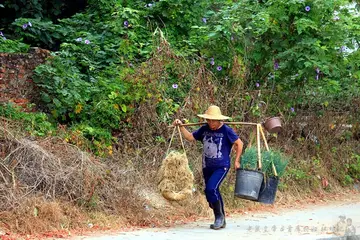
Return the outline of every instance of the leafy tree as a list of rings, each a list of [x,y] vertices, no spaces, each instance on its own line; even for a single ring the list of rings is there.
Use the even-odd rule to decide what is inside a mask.
[[[52,58],[36,69],[35,80],[40,87],[43,103],[54,118],[61,122],[79,125],[92,138],[98,133],[97,138],[114,129],[131,114],[137,104],[153,94],[158,100],[159,121],[168,121],[183,102],[191,85],[192,76],[184,66],[197,66],[204,62],[219,84],[226,83],[230,90],[238,94],[240,89],[241,95],[233,97],[249,102],[249,91],[260,90],[259,100],[267,103],[269,114],[273,115],[285,110],[293,114],[297,108],[324,108],[349,106],[353,98],[360,95],[359,42],[359,20],[356,8],[350,8],[346,0],[272,0],[262,1],[246,0],[242,1],[166,0],[149,2],[145,1],[107,0],[81,2],[74,16],[65,18],[70,1],[18,0],[5,2],[4,7],[8,10],[24,6],[17,12],[18,18],[1,30],[2,44],[1,49],[8,52],[25,51],[31,45],[54,50]],[[169,48],[161,49],[155,39],[160,32]],[[150,71],[155,68],[149,60],[154,54],[158,57],[158,74]],[[176,85],[181,85],[182,91],[174,91]],[[161,51],[171,52],[175,55],[168,56]],[[54,3],[54,8],[49,8],[49,3]],[[154,90],[153,83],[159,84]],[[77,12],[86,7],[83,12]]]
[[[339,99],[343,102],[345,96],[352,96],[358,92],[359,86],[358,76],[351,74],[358,66],[357,46],[352,43],[358,40],[358,20],[354,14],[347,6],[348,1],[341,0],[319,1],[278,0],[260,1],[247,0],[225,4],[220,10],[211,12],[211,16],[206,27],[196,25],[192,40],[193,44],[200,43],[202,53],[218,65],[231,69],[233,56],[242,56],[249,72],[245,80],[250,88],[270,89],[272,93],[284,97],[290,93],[294,93],[285,101],[290,105],[303,103],[305,99],[313,99],[315,104],[325,104],[329,101]],[[235,79],[236,83],[245,79]]]

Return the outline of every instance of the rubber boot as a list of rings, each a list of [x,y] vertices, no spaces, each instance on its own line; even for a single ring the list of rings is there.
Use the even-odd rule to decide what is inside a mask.
[[[224,222],[222,226],[221,227],[221,228],[225,228],[226,226],[226,218],[225,220],[226,215],[224,210],[224,206],[222,203],[222,207],[221,207],[223,215],[224,215]],[[212,230],[214,228],[214,224],[211,224],[210,227]],[[210,202],[209,205],[212,210],[213,208],[213,206]]]
[[[225,218],[226,216],[224,208],[224,206],[222,203],[222,207],[221,207],[224,218],[224,222],[221,228],[225,228],[226,226],[226,219]]]
[[[214,214],[215,218],[214,224],[211,224],[210,227],[212,229],[217,230],[221,228],[224,228],[226,223],[225,222],[225,216],[224,216],[220,200],[219,200],[216,202],[212,203],[213,209]]]

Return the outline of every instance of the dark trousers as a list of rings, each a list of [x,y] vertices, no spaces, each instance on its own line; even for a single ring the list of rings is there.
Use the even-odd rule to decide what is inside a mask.
[[[229,170],[229,168],[225,167],[221,167],[217,168],[203,168],[203,175],[205,182],[205,192],[206,198],[209,203],[210,207],[212,207],[212,203],[216,202],[220,200],[222,207],[224,206],[222,198],[220,193],[219,188],[222,182],[226,176]]]

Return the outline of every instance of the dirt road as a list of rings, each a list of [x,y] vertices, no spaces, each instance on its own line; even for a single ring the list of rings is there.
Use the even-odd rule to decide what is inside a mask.
[[[258,239],[262,240],[269,239],[289,239],[293,240],[298,239],[302,240],[309,239],[360,239],[360,202],[357,200],[341,200],[343,201],[332,202],[325,205],[309,205],[295,209],[284,209],[280,210],[275,213],[247,213],[244,215],[235,215],[227,218],[227,228],[217,231],[209,229],[209,224],[211,220],[204,220],[172,228],[156,228],[146,229],[130,232],[120,232],[105,236],[100,234],[89,236],[80,236],[72,238],[72,240],[140,240],[145,239],[168,240],[198,240],[203,239],[212,240],[225,239],[229,240],[250,239]],[[343,237],[347,221],[349,222],[348,227],[349,231],[356,232],[358,237],[347,238]]]

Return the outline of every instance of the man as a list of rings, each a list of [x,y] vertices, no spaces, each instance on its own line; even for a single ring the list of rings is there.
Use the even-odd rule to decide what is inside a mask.
[[[204,114],[199,114],[198,116],[205,119],[207,123],[199,128],[199,129],[191,133],[183,126],[181,126],[182,122],[177,118],[172,125],[180,125],[180,129],[185,138],[189,141],[202,141],[204,147],[202,159],[203,175],[205,182],[205,190],[206,198],[209,203],[209,205],[213,210],[215,218],[214,224],[210,224],[210,228],[217,230],[226,227],[224,204],[219,189],[221,184],[228,172],[231,164],[230,157],[231,150],[233,146],[236,152],[235,163],[235,169],[240,168],[240,158],[243,147],[243,143],[231,127],[224,124],[223,120],[228,119],[229,117],[222,115],[219,106],[211,105]]]

